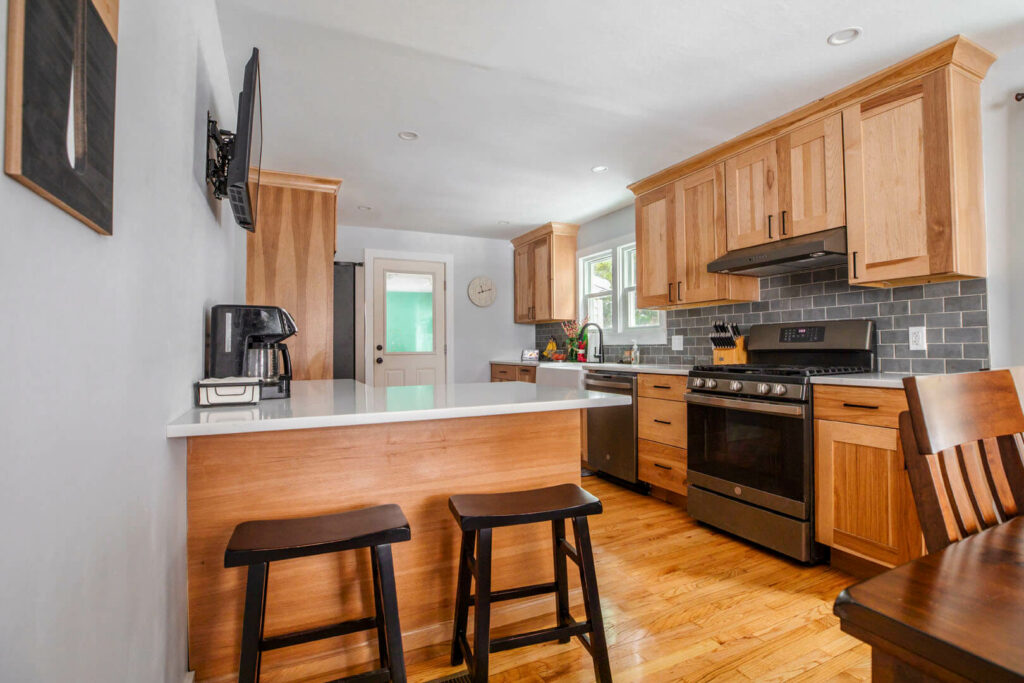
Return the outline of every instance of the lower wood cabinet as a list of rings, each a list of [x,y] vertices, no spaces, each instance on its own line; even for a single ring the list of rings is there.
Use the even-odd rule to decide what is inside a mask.
[[[889,567],[904,563],[923,554],[923,540],[911,492],[897,429],[866,424],[817,419],[815,423],[815,449],[816,541],[831,547]]]
[[[685,402],[686,376],[651,374],[639,374],[638,379],[638,479],[657,488],[685,496],[687,492],[687,406]]]
[[[640,397],[638,401],[638,435],[640,439],[645,439],[684,449],[687,444],[687,434],[686,403],[681,401]]]
[[[536,366],[522,366],[510,364],[495,364],[491,363],[491,382],[507,382],[516,381],[532,383],[536,382]]]
[[[638,478],[642,481],[679,494],[686,496],[687,450],[674,447],[640,438],[638,442]]]

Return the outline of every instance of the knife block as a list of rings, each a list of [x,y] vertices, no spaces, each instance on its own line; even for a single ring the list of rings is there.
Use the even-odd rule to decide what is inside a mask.
[[[738,364],[746,364],[748,361],[748,355],[746,345],[746,336],[741,336],[736,338],[736,344],[735,348],[713,348],[713,362],[715,365]]]

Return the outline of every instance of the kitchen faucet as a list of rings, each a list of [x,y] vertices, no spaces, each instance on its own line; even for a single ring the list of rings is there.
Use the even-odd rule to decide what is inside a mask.
[[[603,362],[603,332],[601,327],[597,324],[593,322],[588,322],[580,328],[579,333],[581,337],[586,329],[591,326],[597,329],[598,339],[595,355],[596,362]],[[588,341],[588,354],[589,352],[589,339]]]

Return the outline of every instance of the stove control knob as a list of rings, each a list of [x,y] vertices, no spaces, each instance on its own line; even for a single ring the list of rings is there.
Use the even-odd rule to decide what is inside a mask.
[[[773,389],[773,394],[779,396],[785,395],[787,391],[787,387],[782,384],[776,384]]]
[[[701,388],[705,386],[705,380],[702,378],[695,378],[692,383],[693,387],[697,388]]]
[[[767,395],[771,390],[771,385],[764,383],[759,383],[757,386],[757,393],[761,395]]]
[[[710,389],[715,389],[717,386],[717,381],[714,379],[708,379],[706,382],[706,387]]]
[[[733,380],[729,385],[729,389],[735,392],[741,391],[743,387],[742,382]]]

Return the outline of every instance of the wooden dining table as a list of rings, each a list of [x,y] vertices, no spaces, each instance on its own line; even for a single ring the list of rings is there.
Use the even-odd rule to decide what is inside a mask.
[[[833,612],[840,618],[842,630],[872,646],[872,680],[876,683],[888,681],[1024,681],[1024,517],[1016,517],[1008,522],[969,537],[942,550],[910,562],[845,589],[836,599]]]

